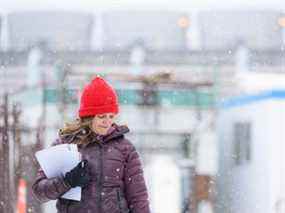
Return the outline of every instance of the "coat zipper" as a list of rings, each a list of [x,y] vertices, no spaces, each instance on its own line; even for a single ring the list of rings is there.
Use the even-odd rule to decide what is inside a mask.
[[[102,187],[103,171],[103,147],[100,143],[99,145],[99,157],[100,161],[99,159],[100,166],[99,170],[100,172],[98,176],[99,177],[97,182],[98,184],[98,190],[99,194],[98,199],[98,204],[99,212],[101,213],[102,211]]]
[[[71,201],[67,199],[66,199],[62,200],[63,201],[59,200],[57,201],[63,203],[59,205],[64,205],[63,213],[64,211],[64,213],[68,213],[69,212],[69,208],[71,203]]]
[[[117,188],[117,199],[120,212],[121,213],[123,213],[123,211],[121,203],[121,197],[120,190],[121,189]]]
[[[69,208],[71,201],[69,201],[67,202],[66,213],[68,213],[69,212]]]

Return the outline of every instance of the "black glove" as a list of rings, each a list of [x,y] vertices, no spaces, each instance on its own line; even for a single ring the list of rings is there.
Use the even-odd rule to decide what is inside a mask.
[[[64,177],[64,181],[67,183],[72,187],[74,187],[78,186],[83,187],[87,185],[91,179],[91,177],[88,170],[88,161],[86,160],[82,160],[84,161],[79,162],[77,166],[75,167],[70,171],[66,173]]]

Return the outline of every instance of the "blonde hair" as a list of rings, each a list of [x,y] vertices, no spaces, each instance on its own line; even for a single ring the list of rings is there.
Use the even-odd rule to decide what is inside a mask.
[[[68,122],[64,124],[63,128],[60,128],[58,134],[60,138],[67,138],[68,142],[68,143],[83,144],[88,142],[88,135],[89,137],[92,133],[92,129],[91,129],[93,117],[86,117],[82,118],[78,118],[71,122]]]

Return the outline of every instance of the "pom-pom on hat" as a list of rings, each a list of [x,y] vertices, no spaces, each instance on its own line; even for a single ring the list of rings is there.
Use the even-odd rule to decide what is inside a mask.
[[[117,95],[115,91],[110,84],[109,84],[102,78],[97,76],[87,85],[84,88],[80,99],[79,116],[81,118],[90,116],[94,116],[98,114],[109,113],[113,113],[117,114],[119,112],[118,99]]]

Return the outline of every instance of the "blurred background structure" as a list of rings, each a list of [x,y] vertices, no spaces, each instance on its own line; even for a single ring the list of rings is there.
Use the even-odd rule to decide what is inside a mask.
[[[275,159],[272,150],[272,165],[276,166],[274,173],[278,181],[273,194],[269,190],[273,182],[269,176],[263,177],[257,186],[252,186],[260,175],[271,172],[269,162],[265,170],[263,161],[255,164],[244,165],[243,162],[255,162],[259,159],[266,161],[266,147],[270,147],[271,139],[256,135],[275,121],[260,120],[263,115],[270,119],[283,119],[282,108],[277,106],[279,100],[284,98],[284,72],[285,15],[278,10],[187,11],[183,12],[165,11],[111,11],[95,12],[97,13],[58,11],[18,11],[0,15],[0,24],[0,89],[1,100],[0,129],[1,133],[0,158],[0,212],[11,213],[16,211],[41,213],[54,212],[54,202],[49,202],[41,206],[33,199],[30,186],[36,174],[37,164],[34,158],[35,151],[48,146],[56,139],[58,130],[64,123],[76,117],[80,92],[84,84],[97,75],[103,76],[114,85],[119,95],[122,110],[117,123],[127,123],[131,130],[130,138],[141,153],[150,194],[151,209],[155,213],[198,213],[257,212],[261,213],[284,212],[284,192],[278,188],[285,186],[282,180],[284,171],[274,161],[282,161],[281,155]],[[228,109],[251,101],[247,97],[257,100],[274,98],[274,106],[262,109],[253,108],[228,111]],[[282,147],[281,139],[282,121],[280,122],[274,140]],[[263,153],[255,154],[256,147],[262,146]],[[280,111],[280,115],[276,113],[268,114],[268,110]],[[267,194],[268,197],[255,198],[258,194]],[[233,168],[231,163],[234,159],[239,166]],[[263,123],[263,127],[254,125]],[[256,188],[261,189],[253,193]],[[279,148],[276,144],[275,151]],[[257,141],[253,143],[255,136]]]

